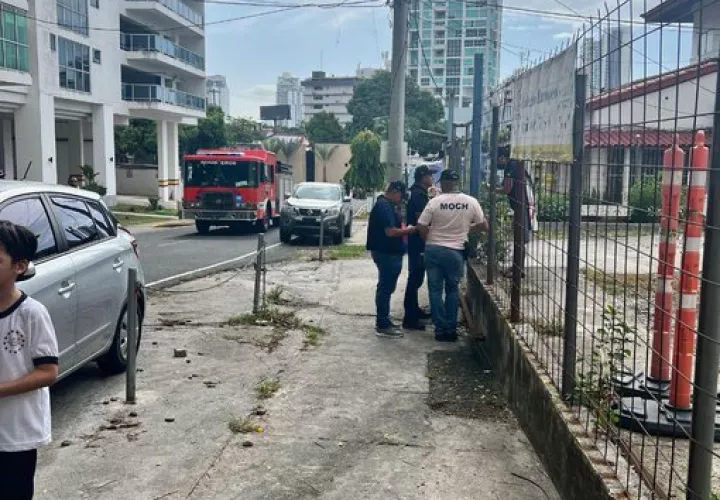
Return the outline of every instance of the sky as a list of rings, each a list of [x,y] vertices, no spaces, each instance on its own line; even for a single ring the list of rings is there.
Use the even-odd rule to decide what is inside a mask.
[[[301,78],[308,78],[315,69],[337,76],[354,75],[358,67],[383,67],[382,52],[391,50],[391,12],[383,0],[377,0],[378,8],[339,7],[322,9],[315,7],[297,9],[266,15],[261,14],[279,8],[271,4],[324,3],[337,3],[337,0],[272,0],[240,3],[255,3],[262,6],[231,5],[232,0],[206,0],[206,54],[208,74],[226,75],[230,89],[231,115],[258,118],[260,106],[274,104],[276,78],[285,71]],[[509,75],[521,65],[520,54],[528,51],[531,59],[539,59],[567,43],[584,25],[580,19],[514,11],[511,7],[518,7],[585,16],[597,16],[598,9],[605,10],[604,3],[597,0],[504,0],[501,64],[501,78]],[[688,37],[675,40],[666,35],[663,50],[659,51],[656,34],[648,45],[648,51],[659,68],[677,67],[678,42],[682,47],[682,59],[687,59]],[[660,0],[627,0],[619,12],[621,18],[640,20],[639,15],[646,8],[656,5]],[[647,71],[639,67],[639,49],[634,48],[636,63],[635,73]],[[251,19],[231,20],[251,15],[259,15]],[[634,36],[639,36],[642,28],[634,27]],[[638,40],[637,47],[644,47]]]

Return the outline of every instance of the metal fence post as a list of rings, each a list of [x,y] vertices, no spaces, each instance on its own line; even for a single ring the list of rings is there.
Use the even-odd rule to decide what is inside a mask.
[[[692,422],[688,476],[687,498],[701,500],[710,499],[716,414],[717,375],[720,364],[720,289],[720,261],[717,257],[720,253],[720,162],[720,77],[716,84],[712,152],[709,176],[706,230],[704,246],[699,318],[695,365],[695,383],[692,413]]]
[[[525,165],[523,161],[518,161],[517,166],[516,178],[512,181],[519,186],[516,190],[520,199],[516,201],[513,219],[514,235],[513,265],[512,269],[511,302],[510,321],[518,324],[521,320],[521,296],[522,279],[524,272],[526,229],[526,225],[531,221],[527,220],[526,178]]]
[[[128,295],[127,314],[127,327],[128,331],[127,346],[126,390],[126,404],[135,404],[136,400],[136,378],[137,372],[136,363],[137,355],[138,333],[137,310],[138,312],[137,293],[137,270],[131,267],[128,271],[128,276],[127,291]]]
[[[264,234],[258,234],[258,240],[255,264],[255,278],[254,291],[253,314],[259,314],[261,304],[260,301],[261,284],[262,262],[262,251],[265,245],[264,240]]]
[[[575,104],[573,126],[573,161],[571,165],[570,182],[569,232],[564,321],[564,340],[562,382],[562,395],[567,400],[571,399],[575,389],[575,373],[577,358],[577,325],[580,261],[583,171],[584,159],[584,136],[586,92],[586,76],[578,74],[575,78]]]
[[[319,261],[322,262],[324,261],[324,248],[325,230],[324,232],[325,226],[325,213],[324,209],[321,213],[320,223],[319,246]]]
[[[489,207],[489,222],[487,262],[487,284],[493,286],[497,267],[496,256],[496,235],[497,209],[496,205],[497,193],[497,182],[498,150],[499,120],[499,106],[493,106],[492,111],[492,122],[490,146],[491,152],[490,179],[488,183]]]

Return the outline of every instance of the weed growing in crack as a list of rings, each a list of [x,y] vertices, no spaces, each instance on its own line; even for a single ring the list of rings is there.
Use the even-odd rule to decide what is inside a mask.
[[[286,290],[281,284],[272,288],[266,296],[266,300],[267,304],[274,305],[286,305],[291,302],[283,296]]]
[[[271,378],[273,379],[265,379],[259,383],[256,389],[257,394],[259,399],[263,400],[272,398],[276,393],[280,390],[281,386],[279,379]]]
[[[254,432],[258,432],[260,428],[258,423],[254,420],[248,417],[236,417],[231,420],[228,424],[229,430],[235,434],[248,434]]]
[[[537,334],[544,337],[562,337],[564,334],[564,325],[562,321],[556,318],[550,319],[552,320],[537,319],[531,320],[531,325]]]

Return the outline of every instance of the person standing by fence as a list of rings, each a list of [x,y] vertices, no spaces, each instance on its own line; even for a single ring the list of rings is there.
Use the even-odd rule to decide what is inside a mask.
[[[441,176],[441,184],[442,194],[430,200],[418,221],[418,232],[426,240],[425,255],[425,264],[427,269],[432,317],[435,328],[435,337],[437,341],[451,342],[457,340],[457,332],[459,301],[459,285],[464,275],[468,235],[472,232],[487,231],[489,227],[479,202],[474,198],[459,191],[460,175],[454,170],[444,170]],[[446,295],[443,301],[443,289]]]
[[[522,161],[514,160],[509,160],[505,166],[503,185],[499,191],[508,197],[508,201],[515,217],[517,218],[522,205],[522,187],[523,182],[525,186],[524,198],[525,196],[525,215],[522,219],[524,238],[524,243],[526,244],[532,241],[533,234],[538,230],[537,214],[532,177],[526,168],[524,171],[524,183],[521,179],[524,167]],[[504,273],[509,276],[512,272],[512,267]]]
[[[426,326],[420,321],[431,317],[419,307],[418,293],[423,284],[425,275],[424,254],[425,244],[422,238],[417,234],[408,236],[408,268],[409,272],[404,301],[405,314],[403,324],[404,329],[424,331]],[[410,198],[407,205],[407,223],[412,226],[416,225],[419,218],[428,203],[428,190],[433,184],[432,172],[427,166],[421,165],[415,170],[414,175],[415,182],[410,191]]]

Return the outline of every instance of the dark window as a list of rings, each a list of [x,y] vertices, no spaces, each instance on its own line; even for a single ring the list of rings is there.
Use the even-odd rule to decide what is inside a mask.
[[[54,211],[59,221],[62,230],[71,249],[80,246],[102,239],[102,235],[96,226],[88,208],[83,201],[74,198],[64,197],[52,197],[51,200]]]
[[[99,64],[101,63],[101,51],[99,50],[93,50],[93,62]]]
[[[86,203],[94,222],[99,234],[99,238],[103,239],[113,237],[115,233],[114,228],[114,224],[112,224],[105,210],[100,203],[92,201]]]
[[[57,0],[57,16],[58,24],[63,27],[70,30],[83,35],[88,35],[88,5],[87,0]]]
[[[0,220],[6,220],[22,226],[26,227],[36,235],[38,242],[38,249],[34,259],[41,259],[57,253],[58,248],[48,215],[40,199],[38,198],[26,198],[21,200],[11,202],[0,208]]]
[[[50,34],[50,45],[51,51],[55,52],[57,49],[57,39],[56,35],[52,34]]]
[[[99,0],[90,0],[90,2],[91,6],[95,8],[99,8]]]
[[[85,92],[91,92],[90,79],[90,49],[88,46],[76,43],[60,37],[58,43],[59,74],[60,78],[60,86],[63,88]]]

